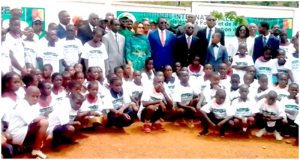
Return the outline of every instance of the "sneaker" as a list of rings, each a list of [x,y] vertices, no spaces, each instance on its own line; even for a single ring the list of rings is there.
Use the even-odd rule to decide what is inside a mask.
[[[276,140],[281,141],[283,138],[278,131],[275,130],[273,133],[274,137],[275,135]]]
[[[257,132],[256,131],[256,135],[257,137],[261,137],[266,133],[266,129],[264,128],[262,129]]]
[[[42,151],[38,150],[32,150],[32,157],[35,158],[42,159],[46,159],[47,157]]]
[[[146,133],[150,133],[151,132],[151,128],[150,124],[146,123],[143,125],[143,131]]]

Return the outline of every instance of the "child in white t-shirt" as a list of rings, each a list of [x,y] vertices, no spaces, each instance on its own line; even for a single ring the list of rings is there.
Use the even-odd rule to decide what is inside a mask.
[[[51,76],[52,84],[53,84],[52,91],[52,95],[53,99],[57,101],[57,103],[61,103],[63,100],[64,99],[65,99],[67,94],[63,86],[62,87],[62,83],[63,79],[61,74],[59,73],[55,73]]]
[[[10,55],[11,55],[10,52],[7,42],[5,41],[7,32],[3,27],[1,30],[1,42],[0,59],[0,64],[1,62],[0,69],[1,73],[4,74],[8,72],[12,71],[12,67]]]
[[[240,95],[238,99],[233,100],[232,105],[231,107],[234,108],[234,119],[232,120],[228,123],[237,129],[242,129],[244,133],[250,134],[249,129],[247,129],[255,124],[255,115],[258,111],[258,110],[255,106],[255,101],[254,103],[253,99],[248,98],[249,90],[249,86],[248,86],[244,84],[239,87],[239,93]]]
[[[166,65],[164,68],[164,78],[165,84],[168,88],[170,92],[170,95],[172,98],[175,92],[174,89],[177,84],[178,84],[178,80],[173,76],[172,71],[172,67],[170,65]]]
[[[54,111],[50,114],[49,115],[49,126],[47,130],[48,134],[53,136],[52,137],[52,141],[51,145],[52,149],[56,150],[58,145],[65,143],[69,144],[72,143],[76,143],[74,139],[74,135],[75,131],[81,127],[81,123],[79,121],[83,115],[80,115],[79,110],[81,107],[84,100],[84,96],[79,93],[73,93],[68,96],[69,97],[63,100],[60,106],[55,107]]]
[[[179,118],[182,118],[183,120],[189,128],[194,128],[194,126],[193,117],[194,119],[197,111],[196,108],[199,98],[200,90],[197,91],[196,89],[191,87],[189,83],[189,73],[186,71],[180,71],[179,74],[180,83],[175,86],[174,92],[173,99],[176,104],[175,106],[175,110],[181,114],[178,114]],[[191,119],[187,122],[185,120],[185,118]]]
[[[33,36],[34,38],[34,32],[32,27],[26,27],[25,29],[25,33],[26,37],[23,42],[24,44],[24,45],[25,63],[27,67],[30,65],[32,65],[35,69],[37,66],[37,62],[38,46],[38,42],[34,41]]]
[[[199,79],[204,76],[203,67],[200,63],[200,58],[199,56],[195,56],[192,64],[191,64],[187,67],[188,69],[189,74],[191,79],[195,79],[195,80]]]
[[[99,67],[103,69],[103,73],[107,74],[106,69],[107,69],[106,66],[105,62],[108,58],[108,56],[105,45],[101,42],[103,35],[103,31],[100,29],[96,28],[93,33],[93,39],[85,43],[83,47],[83,51],[81,57],[83,59],[84,59],[85,68],[94,67]]]
[[[277,76],[278,79],[278,74],[280,73],[284,73],[288,74],[288,78],[293,82],[294,82],[294,76],[291,70],[292,68],[291,64],[289,59],[286,58],[286,55],[284,50],[280,49],[278,49],[277,52],[277,58],[275,59],[273,59],[278,73]]]
[[[128,86],[128,88],[130,96],[132,102],[135,102],[137,106],[140,106],[141,102],[141,98],[144,91],[144,87],[147,87],[143,85],[141,79],[142,79],[141,74],[141,72],[139,71],[134,71],[133,74],[133,80]]]
[[[100,84],[95,81],[91,81],[93,82],[89,82],[87,89],[88,89],[88,93],[84,102],[83,103],[81,109],[80,107],[80,112],[87,112],[85,116],[82,119],[82,127],[84,128],[88,128],[92,127],[95,128],[100,125],[105,127],[107,120],[107,114],[111,108],[112,110],[113,108],[109,95],[102,95],[102,98],[100,95],[98,90],[100,89],[98,85]]]
[[[145,85],[151,85],[153,81],[155,74],[154,68],[153,65],[153,59],[150,57],[146,59],[145,62],[145,66],[141,74],[142,76],[142,83]]]
[[[239,46],[238,50],[238,54],[233,57],[233,59],[232,63],[233,73],[235,73],[239,75],[241,77],[243,77],[246,72],[248,66],[254,66],[254,63],[252,57],[247,54],[247,44],[245,43],[240,43]]]
[[[259,110],[259,114],[261,114],[263,118],[264,126],[264,128],[255,133],[257,137],[262,137],[265,133],[269,132],[273,133],[276,139],[277,140],[281,140],[283,139],[279,132],[278,131],[278,126],[280,121],[286,116],[284,111],[284,107],[281,104],[277,99],[277,95],[278,96],[276,92],[271,90],[272,91],[269,91],[266,97],[258,102]]]
[[[259,75],[263,74],[267,75],[269,83],[268,81],[269,88],[270,87],[272,87],[274,83],[273,82],[275,78],[272,77],[275,77],[277,73],[276,66],[274,62],[271,58],[271,54],[272,50],[269,46],[266,46],[264,49],[264,51],[263,56],[259,57],[255,62],[255,65],[254,65],[257,71],[257,72],[258,77]]]
[[[8,133],[12,134],[12,143],[17,145],[21,145],[28,146],[33,144],[33,149],[31,153],[34,158],[40,158],[44,159],[48,157],[41,151],[42,144],[46,137],[46,132],[48,125],[48,121],[44,116],[40,116],[39,107],[35,104],[37,104],[40,93],[39,89],[35,86],[29,86],[26,91],[25,99],[18,102],[14,113],[11,118],[9,122]]]
[[[230,84],[231,82],[231,85],[229,93],[229,98],[231,104],[233,100],[237,99],[240,95],[239,90],[240,78],[238,74],[233,74],[231,77]]]
[[[299,108],[298,97],[297,97],[299,90],[299,85],[296,83],[291,83],[288,88],[289,94],[289,96],[282,99],[281,102],[284,106],[286,116],[283,120],[283,123],[282,134],[287,135],[293,135],[298,137],[299,127],[299,126],[295,124],[296,117],[299,116]]]
[[[144,133],[149,133],[153,130],[157,129],[158,130],[164,130],[164,129],[161,123],[160,118],[162,118],[164,113],[166,112],[168,108],[172,108],[173,103],[170,97],[165,90],[164,83],[164,78],[161,76],[155,76],[152,85],[150,85],[145,89],[141,99],[142,104],[139,109],[138,114],[139,119],[144,123],[143,128]]]
[[[41,115],[48,118],[49,114],[52,112],[57,105],[58,103],[59,102],[54,99],[53,98],[51,94],[51,83],[47,82],[40,82],[38,85],[39,90],[40,88],[41,95],[40,95],[38,103],[40,114]],[[61,107],[63,106],[58,106]]]
[[[226,94],[225,90],[219,88],[216,92],[215,98],[214,98],[201,108],[200,113],[201,111],[201,125],[202,123],[204,129],[198,134],[202,135],[206,135],[209,133],[208,129],[209,125],[213,127],[213,128],[217,128],[219,129],[219,133],[222,138],[225,134],[225,132],[228,127],[228,121],[232,118],[233,114],[233,110],[228,101],[226,101]]]
[[[289,95],[288,88],[287,84],[288,86],[288,75],[285,73],[281,73],[279,74],[278,75],[278,84],[272,88],[274,89],[272,90],[276,91],[276,92],[278,95],[279,100],[280,100],[285,97],[288,97]]]
[[[300,83],[299,78],[295,78],[297,74],[298,76],[300,72],[299,71],[299,42],[297,39],[294,43],[295,52],[294,52],[289,56],[288,57],[289,60],[291,64],[291,70],[293,74],[295,82],[299,83],[298,84]]]
[[[228,65],[225,63],[220,63],[219,68],[220,80],[220,84],[226,88],[226,90],[229,90],[230,86],[229,88],[230,84],[230,76],[227,75],[228,71]]]

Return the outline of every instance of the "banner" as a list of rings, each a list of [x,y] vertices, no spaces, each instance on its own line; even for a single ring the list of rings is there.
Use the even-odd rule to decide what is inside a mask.
[[[39,17],[40,18],[42,22],[43,30],[45,30],[45,9],[43,8],[34,8],[22,7],[22,13],[21,20],[27,22],[28,25],[32,27],[32,21],[37,17]],[[1,9],[2,16],[2,20],[6,20],[10,18],[10,7],[6,6],[2,6]]]
[[[171,28],[175,28],[180,25],[184,25],[186,22],[186,16],[187,14],[164,13],[139,12],[127,12],[133,15],[137,21],[142,21],[144,17],[145,18],[148,18],[150,21],[157,22],[158,18],[160,17],[164,17],[170,22],[170,26]],[[248,24],[251,23],[259,24],[259,22],[264,21],[268,22],[270,24],[270,28],[273,24],[279,24],[280,27],[287,30],[288,36],[291,39],[292,35],[293,18],[261,18],[245,17],[248,22]],[[225,33],[226,32],[225,36],[228,37],[234,37],[235,35],[235,31],[238,26],[238,25],[233,22],[235,21],[228,20],[224,20],[222,21],[218,21],[217,26],[223,29]],[[206,26],[206,16],[208,15],[196,15],[196,21],[195,23],[202,27]],[[117,17],[127,11],[117,11]]]

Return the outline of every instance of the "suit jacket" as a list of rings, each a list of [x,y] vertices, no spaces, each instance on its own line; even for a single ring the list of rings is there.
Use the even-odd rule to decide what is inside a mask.
[[[205,54],[207,51],[208,45],[209,43],[206,37],[207,32],[206,34],[207,27],[204,28],[198,31],[197,36],[199,38],[200,42],[201,57],[200,62],[203,66],[206,58],[205,56],[207,55]],[[225,46],[225,41],[224,39],[225,35],[224,31],[219,28],[215,28],[215,32],[219,32],[221,35],[220,43],[224,46]]]
[[[175,62],[173,54],[173,52],[175,41],[175,35],[171,32],[167,30],[166,29],[165,45],[163,46],[160,40],[158,29],[157,29],[150,32],[148,37],[151,48],[151,55],[153,59],[154,63],[154,68],[157,70],[161,70],[163,66],[167,65],[173,65]]]
[[[57,30],[57,37],[59,37],[61,39],[66,37],[66,31],[64,27],[60,24],[59,23]]]
[[[125,37],[122,35],[118,33],[117,34],[117,42],[116,41],[115,36],[111,31],[109,32],[103,36],[102,41],[105,45],[107,51],[108,57],[108,70],[107,68],[108,73],[113,73],[115,67],[117,67],[123,65],[125,61],[124,58],[124,53]],[[118,45],[117,43],[118,42]]]
[[[89,25],[90,24],[86,24],[84,25],[79,28],[78,27],[77,35],[78,39],[80,39],[82,43],[83,44],[92,39],[93,38],[92,31]]]
[[[255,38],[253,53],[253,61],[255,62],[256,59],[263,55],[263,47],[264,49],[263,42],[263,37],[261,34],[260,36]],[[278,39],[272,35],[271,34],[267,42],[267,45],[270,45],[272,48],[272,56],[273,58],[277,57],[277,49],[279,49],[279,45],[280,43]]]
[[[219,65],[222,63],[227,63],[228,61],[228,54],[226,49],[227,48],[222,45],[219,46],[219,50],[218,52],[217,59],[215,59],[215,57],[213,47],[214,46],[210,45],[207,50],[205,64],[211,64],[218,73],[219,69]]]
[[[184,33],[176,38],[174,49],[174,57],[176,61],[180,62],[182,66],[187,66],[192,63],[195,56],[200,56],[199,38],[195,36],[192,36],[191,44],[189,50],[188,47],[186,36]]]

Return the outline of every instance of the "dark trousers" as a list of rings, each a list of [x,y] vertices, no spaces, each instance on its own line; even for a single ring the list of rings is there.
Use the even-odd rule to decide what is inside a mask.
[[[128,114],[131,118],[131,120],[126,120],[122,117],[118,116],[111,112],[108,113],[107,116],[108,119],[107,126],[108,127],[114,126],[118,128],[126,127],[131,125],[134,121],[134,120],[137,116],[136,112],[131,108],[128,108],[124,110],[124,113]]]
[[[1,152],[3,156],[3,158],[13,158],[13,146],[10,144],[6,144],[8,143],[4,144],[3,144],[1,148]]]
[[[213,113],[211,111],[208,115],[207,113],[209,119],[216,125],[223,120],[225,119],[221,118],[223,119],[217,119]],[[209,124],[209,123],[202,115],[200,119],[204,130],[208,130]],[[223,126],[220,129],[220,135],[224,135],[226,130],[228,129],[228,122],[229,121],[225,122]]]
[[[160,107],[154,112],[154,113],[150,120],[151,123],[154,123],[155,122],[164,116],[165,114]],[[147,114],[147,112],[146,108],[144,108],[141,114],[141,121],[144,122],[145,122],[145,114]]]

